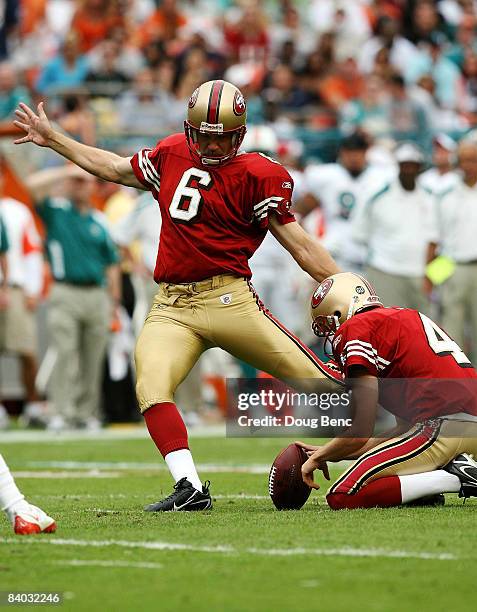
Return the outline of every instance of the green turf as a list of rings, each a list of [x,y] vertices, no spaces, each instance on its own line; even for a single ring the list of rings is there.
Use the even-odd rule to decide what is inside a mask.
[[[18,478],[18,483],[31,501],[47,509],[58,521],[57,535],[14,539],[6,520],[0,522],[0,590],[65,591],[67,599],[61,610],[143,610],[244,611],[295,610],[444,611],[470,610],[475,598],[475,523],[477,503],[471,500],[465,506],[454,496],[448,496],[444,509],[402,509],[333,512],[328,509],[321,493],[314,494],[300,512],[276,512],[268,499],[238,499],[237,494],[267,496],[266,474],[202,472],[202,477],[212,480],[212,492],[219,497],[210,513],[153,515],[142,512],[143,505],[170,491],[171,484],[167,472],[153,468],[158,456],[149,440],[86,440],[48,443],[16,443],[3,445],[2,452],[14,471],[66,471],[66,467],[51,467],[53,461],[103,462],[96,472],[108,471],[110,478],[84,477],[86,466],[67,469],[72,475],[81,472],[82,478]],[[268,465],[285,440],[228,440],[216,438],[192,440],[196,462],[229,466]],[[216,549],[211,551],[146,549],[115,544],[95,546],[51,545],[56,540],[181,544]],[[161,567],[137,567],[71,566],[71,562],[159,563]],[[116,462],[146,463],[145,468],[115,469]],[[303,548],[300,554],[277,556],[262,552]],[[409,557],[425,553],[432,556],[453,555],[451,559]],[[378,556],[351,556],[360,551],[367,555],[374,551]],[[407,557],[388,557],[392,551]]]

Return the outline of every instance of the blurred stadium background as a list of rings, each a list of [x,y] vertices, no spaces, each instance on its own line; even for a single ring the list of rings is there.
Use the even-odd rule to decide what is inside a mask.
[[[417,186],[435,199],[459,181],[457,147],[459,139],[473,143],[477,117],[477,3],[472,0],[155,0],[5,0],[0,21],[0,138],[3,184],[1,214],[7,216],[3,202],[10,197],[35,211],[25,182],[32,173],[61,166],[64,161],[50,151],[29,145],[14,147],[13,113],[19,101],[35,104],[42,100],[58,127],[83,142],[129,155],[174,131],[182,131],[188,97],[201,82],[222,77],[241,88],[248,102],[248,149],[266,152],[286,165],[295,180],[295,212],[306,229],[327,245],[339,263],[346,267],[354,211],[365,205],[365,192],[358,180],[371,168],[380,181],[395,181],[399,167],[394,153],[399,142],[412,142],[417,147],[404,161],[421,154],[428,181]],[[78,424],[61,422],[61,410],[50,406],[49,383],[56,364],[47,321],[51,278],[46,261],[37,280],[28,266],[29,249],[22,251],[23,280],[8,279],[10,284],[28,296],[31,284],[41,286],[38,304],[32,305],[38,341],[34,369],[37,391],[27,397],[17,354],[5,350],[1,356],[0,427],[38,426],[60,430],[72,426],[95,429],[107,424],[139,421],[134,399],[132,353],[135,338],[150,303],[152,264],[161,221],[149,195],[97,181],[92,198],[94,207],[103,213],[122,260],[122,308],[111,323],[104,363],[101,400],[95,418]],[[314,284],[272,240],[267,240],[252,262],[256,287],[268,307],[305,341],[312,342],[306,302]],[[227,376],[255,375],[245,364],[238,363],[217,348],[206,353],[182,388],[179,402],[189,425],[221,422],[224,408],[224,381]],[[434,317],[444,316],[440,287],[424,286],[424,257],[414,275]],[[477,322],[468,314],[465,332],[466,349],[473,352]],[[420,232],[403,218],[399,231],[401,245]],[[350,266],[364,270],[368,254],[366,239]],[[476,292],[464,305],[471,314],[477,300]],[[54,184],[53,195],[64,195],[66,186]],[[411,307],[407,293],[403,292],[398,304]],[[35,222],[42,237],[45,231],[35,212]],[[468,265],[477,259],[468,248]],[[318,177],[331,177],[323,186]],[[348,154],[358,151],[358,161]],[[475,215],[462,223],[474,223]]]

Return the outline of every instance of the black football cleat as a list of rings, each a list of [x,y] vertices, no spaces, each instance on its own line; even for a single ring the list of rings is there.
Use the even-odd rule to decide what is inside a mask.
[[[458,477],[461,483],[461,488],[459,492],[459,497],[467,498],[473,496],[477,496],[477,464],[470,455],[464,453],[459,455],[443,468],[446,471]]]
[[[445,505],[445,499],[444,494],[436,494],[420,498],[404,504],[407,507],[437,507]]]
[[[191,511],[197,511],[212,509],[212,500],[209,493],[210,481],[206,481],[201,492],[193,487],[185,476],[175,484],[173,493],[164,499],[155,503],[149,505],[144,508],[146,512],[168,512]]]

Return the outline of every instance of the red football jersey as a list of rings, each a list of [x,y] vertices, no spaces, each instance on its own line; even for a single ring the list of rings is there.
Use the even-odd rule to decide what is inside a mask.
[[[373,375],[386,380],[380,384],[380,402],[387,410],[409,422],[414,423],[441,416],[463,413],[477,416],[477,373],[458,345],[428,317],[412,309],[379,307],[357,314],[340,326],[333,341],[334,356],[346,377],[352,365],[363,366]]]
[[[184,283],[198,281],[219,274],[229,273],[248,278],[251,274],[248,261],[266,236],[269,215],[273,213],[282,225],[296,220],[289,210],[293,187],[293,180],[283,166],[258,153],[241,153],[222,166],[201,166],[192,156],[184,134],[175,134],[159,142],[154,149],[143,149],[131,158],[131,165],[138,180],[150,190],[159,203],[162,219],[160,242],[154,276],[156,282]]]

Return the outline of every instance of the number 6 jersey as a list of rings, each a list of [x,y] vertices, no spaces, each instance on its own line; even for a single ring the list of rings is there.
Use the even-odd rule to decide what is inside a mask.
[[[198,165],[192,158],[184,134],[173,134],[162,141],[153,149],[143,149],[131,158],[131,165],[138,180],[151,191],[159,203],[162,219],[160,242],[154,276],[156,282],[184,283],[198,281],[220,274],[229,273],[248,278],[251,274],[248,262],[266,235],[269,215],[273,213],[282,225],[296,220],[289,211],[292,195],[293,181],[283,166],[258,153],[241,153],[220,167]]]
[[[333,341],[333,353],[346,378],[352,366],[363,366],[371,375],[384,379],[380,385],[380,403],[389,411],[412,424],[434,418],[458,414],[465,420],[477,419],[477,374],[469,360],[456,343],[428,317],[412,309],[378,307],[355,315],[340,326]]]

